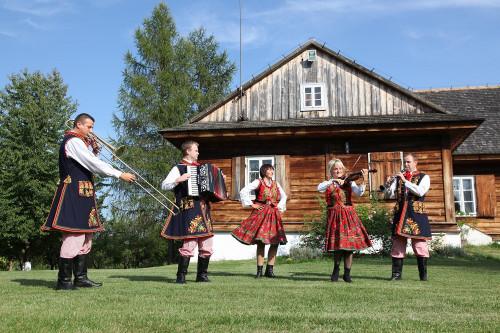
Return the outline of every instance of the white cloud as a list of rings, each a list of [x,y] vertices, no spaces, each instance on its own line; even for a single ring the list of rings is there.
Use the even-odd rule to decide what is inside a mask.
[[[2,36],[12,38],[16,38],[17,36],[16,34],[8,31],[0,31],[0,36]]]
[[[31,19],[30,18],[26,18],[26,19],[21,20],[21,23],[25,24],[36,30],[47,30],[47,28],[46,27],[35,22]]]
[[[32,15],[42,17],[47,17],[74,10],[72,2],[68,0],[0,0],[0,4],[2,8],[10,11],[20,13]]]

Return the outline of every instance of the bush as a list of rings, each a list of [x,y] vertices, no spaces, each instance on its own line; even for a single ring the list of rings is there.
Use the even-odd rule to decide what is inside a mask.
[[[451,257],[464,257],[466,254],[463,248],[444,244],[443,235],[437,235],[431,240],[429,245],[429,249],[432,254],[436,256]]]
[[[379,245],[374,248],[375,252],[383,255],[387,255],[390,253],[392,244],[392,236],[390,227],[392,220],[392,212],[380,203],[378,199],[374,196],[371,196],[371,200],[369,204],[360,204],[356,206],[356,211],[367,231],[373,244]]]
[[[304,260],[315,259],[323,257],[323,253],[321,249],[308,247],[303,247],[300,246],[296,247],[291,247],[289,257],[293,260]]]
[[[355,207],[356,211],[367,231],[374,245],[377,245],[372,252],[386,255],[390,253],[392,243],[390,225],[392,218],[391,212],[379,202],[375,196],[372,196],[369,204],[360,204]],[[325,233],[327,218],[327,209],[326,204],[322,198],[317,197],[320,206],[321,216],[305,216],[305,221],[311,221],[309,230],[302,236],[299,245],[300,248],[307,248],[320,250],[324,250],[325,238]]]

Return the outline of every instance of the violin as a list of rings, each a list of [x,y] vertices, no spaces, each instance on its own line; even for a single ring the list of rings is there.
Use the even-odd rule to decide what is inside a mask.
[[[333,179],[333,181],[339,183],[340,186],[340,182],[337,181],[342,179],[343,183],[341,186],[343,186],[351,181],[355,181],[362,177],[363,177],[363,175],[361,171],[356,172],[350,173],[349,174],[341,178],[337,179]],[[376,173],[377,171],[377,169],[370,169],[369,168],[368,173]]]

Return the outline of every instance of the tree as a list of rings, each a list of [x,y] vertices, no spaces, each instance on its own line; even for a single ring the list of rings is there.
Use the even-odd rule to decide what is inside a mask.
[[[8,258],[11,262],[16,259],[23,261],[30,257],[34,251],[33,246],[42,245],[41,238],[48,237],[54,241],[55,237],[42,235],[39,228],[47,216],[58,178],[58,148],[65,127],[65,123],[76,110],[77,105],[67,94],[67,88],[58,72],[54,70],[46,76],[39,72],[31,73],[25,70],[20,73],[9,77],[10,81],[0,93],[0,159],[2,163],[0,169],[0,255]]]
[[[218,52],[219,47],[213,36],[207,36],[204,29],[195,30],[186,39],[178,35],[175,24],[166,5],[161,2],[153,11],[151,17],[145,19],[142,26],[135,31],[136,53],[127,52],[125,56],[125,69],[123,73],[123,81],[119,93],[119,112],[114,115],[113,123],[117,133],[117,144],[126,147],[119,156],[126,161],[133,161],[133,166],[154,185],[158,187],[168,171],[180,158],[180,153],[172,146],[163,140],[158,131],[164,128],[180,125],[196,113],[219,99],[226,94],[236,66],[229,62],[226,52]],[[148,233],[157,238],[166,213],[159,204],[136,187],[115,181],[113,185],[114,200],[112,204],[113,219],[117,221],[127,221],[134,224],[133,230],[142,230],[143,236]]]

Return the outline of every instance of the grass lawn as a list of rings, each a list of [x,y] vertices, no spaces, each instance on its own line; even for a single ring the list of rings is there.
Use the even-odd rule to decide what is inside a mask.
[[[270,332],[350,332],[389,332],[394,331],[417,332],[441,331],[456,332],[472,331],[479,332],[500,332],[500,260],[477,257],[470,257],[449,259],[435,257],[429,263],[429,282],[419,282],[415,258],[406,259],[403,273],[403,281],[387,282],[391,270],[389,258],[355,258],[352,274],[354,283],[329,283],[330,260],[318,260],[294,263],[280,262],[275,268],[278,279],[253,279],[255,261],[229,261],[212,263],[209,268],[211,283],[194,283],[196,265],[191,264],[187,285],[173,284],[176,270],[175,266],[122,270],[90,270],[89,278],[105,283],[101,289],[82,289],[67,292],[53,290],[57,271],[0,272],[0,332]]]

